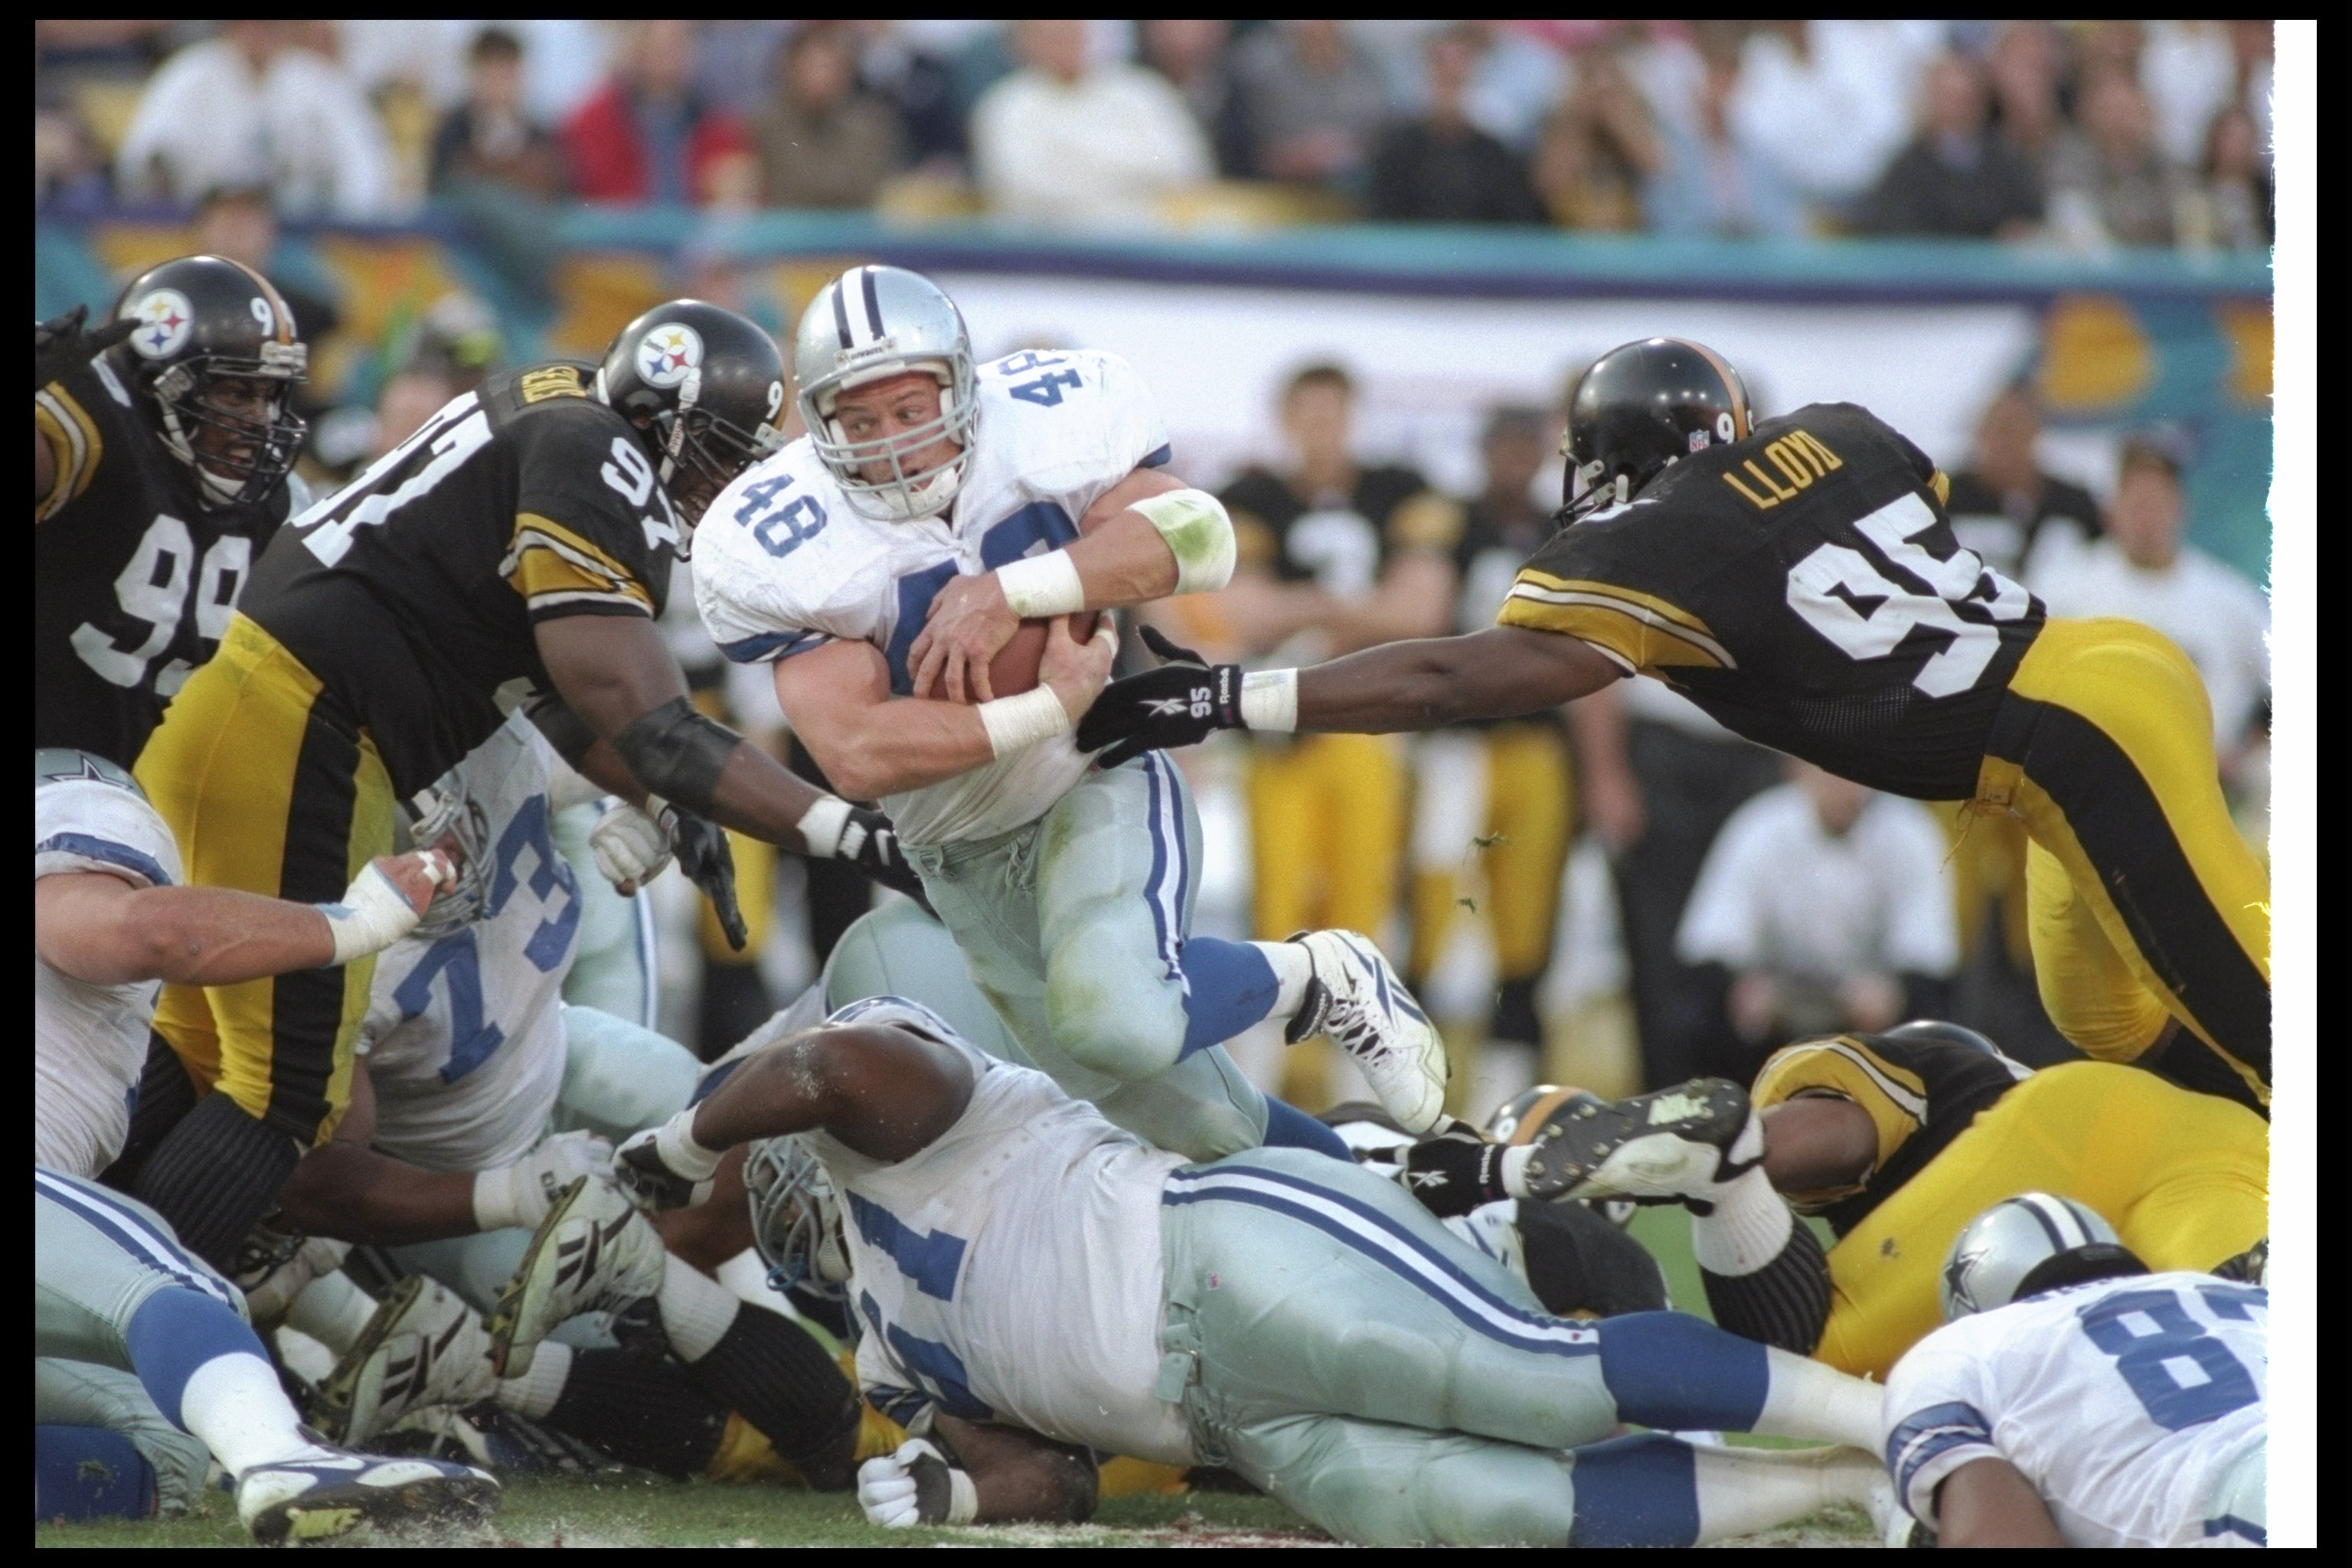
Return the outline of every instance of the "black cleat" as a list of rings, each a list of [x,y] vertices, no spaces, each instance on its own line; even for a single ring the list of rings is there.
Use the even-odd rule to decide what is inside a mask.
[[[1704,1079],[1606,1104],[1580,1096],[1556,1108],[1532,1139],[1524,1179],[1530,1194],[1549,1200],[1615,1197],[1706,1202],[1722,1184],[1755,1167],[1763,1155],[1762,1131],[1743,1088],[1726,1079]]]

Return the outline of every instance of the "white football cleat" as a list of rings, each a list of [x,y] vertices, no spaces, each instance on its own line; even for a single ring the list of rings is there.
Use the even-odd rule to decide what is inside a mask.
[[[1441,1117],[1449,1069],[1443,1038],[1374,943],[1362,934],[1336,929],[1303,932],[1289,939],[1307,949],[1313,970],[1302,1004],[1286,1031],[1286,1039],[1294,1044],[1319,1034],[1328,1034],[1357,1064],[1382,1107],[1410,1133],[1426,1133]]]
[[[343,1452],[326,1458],[255,1466],[238,1477],[236,1491],[238,1515],[257,1542],[276,1544],[332,1539],[365,1530],[394,1530],[403,1526],[481,1522],[494,1513],[500,1487],[488,1473],[472,1466],[426,1458],[386,1458]]]
[[[1762,1121],[1753,1112],[1745,1089],[1726,1079],[1704,1079],[1607,1103],[1584,1097],[1554,1108],[1530,1139],[1525,1178],[1531,1195],[1554,1201],[1610,1196],[1706,1203],[1725,1184],[1751,1169],[1763,1158]]]
[[[553,1205],[536,1232],[518,1270],[502,1288],[489,1325],[491,1366],[499,1378],[513,1378],[529,1371],[538,1344],[556,1325],[586,1312],[618,1310],[656,1294],[662,1281],[667,1252],[658,1234],[620,1190],[607,1180],[584,1176],[576,1180]]]
[[[321,1385],[320,1426],[335,1441],[362,1446],[413,1411],[437,1405],[464,1406],[492,1395],[498,1383],[491,1367],[489,1331],[471,1307],[442,1284],[419,1275],[398,1281],[383,1297],[368,1325]]]

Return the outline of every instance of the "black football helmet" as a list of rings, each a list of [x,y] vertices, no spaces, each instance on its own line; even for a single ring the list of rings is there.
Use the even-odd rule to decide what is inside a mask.
[[[704,301],[678,299],[649,310],[619,332],[604,357],[594,384],[600,399],[647,430],[659,457],[658,476],[690,529],[710,500],[746,468],[781,447],[786,379],[779,348],[765,331],[740,314]]]
[[[1946,1020],[1916,1019],[1884,1031],[1884,1037],[1916,1042],[1934,1042],[1958,1046],[1998,1059],[2004,1055],[1988,1037],[1973,1029]]]
[[[268,280],[238,261],[201,254],[166,262],[135,278],[118,299],[111,319],[139,323],[125,341],[106,353],[110,363],[152,404],[165,447],[193,472],[205,500],[217,506],[257,502],[267,497],[289,473],[309,426],[289,406],[293,390],[307,377],[307,352],[289,308]],[[228,379],[268,384],[267,411],[258,417],[223,407],[217,400],[218,384]]]
[[[1563,453],[1568,458],[1563,500],[1567,521],[1629,500],[1668,465],[1712,445],[1743,439],[1751,432],[1753,414],[1742,378],[1726,360],[1702,345],[1680,339],[1654,338],[1620,346],[1599,357],[1580,377],[1570,400]]]

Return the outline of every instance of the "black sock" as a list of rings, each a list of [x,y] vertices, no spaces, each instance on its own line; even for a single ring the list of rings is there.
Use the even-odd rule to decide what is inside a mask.
[[[250,1116],[226,1093],[215,1091],[200,1101],[160,1142],[139,1173],[133,1194],[161,1214],[172,1226],[183,1246],[216,1268],[229,1270],[246,1237],[274,1205],[279,1191],[302,1156],[293,1138]]]
[[[1543,1043],[1543,1031],[1535,998],[1541,975],[1502,982],[1498,988],[1490,1017],[1488,1034],[1491,1041],[1521,1043],[1540,1049]]]
[[[711,1398],[676,1361],[623,1348],[576,1351],[567,1381],[542,1425],[590,1443],[621,1462],[679,1480],[702,1473],[719,1448],[730,1415],[726,1403]]]
[[[856,1392],[815,1338],[778,1314],[747,1305],[713,1347],[686,1369],[700,1388],[714,1398],[724,1401],[765,1436],[781,1458],[801,1468],[812,1486],[823,1489],[847,1483],[847,1442],[858,1427],[860,1414]]]
[[[1791,1225],[1788,1244],[1765,1267],[1747,1275],[1727,1276],[1702,1269],[1708,1302],[1717,1325],[1729,1332],[1801,1355],[1811,1355],[1820,1340],[1829,1312],[1830,1279],[1822,1243],[1801,1218]]]

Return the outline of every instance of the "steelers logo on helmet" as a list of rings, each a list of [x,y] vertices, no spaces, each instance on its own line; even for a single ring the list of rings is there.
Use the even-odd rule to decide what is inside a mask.
[[[140,322],[130,340],[135,351],[148,359],[167,359],[185,345],[194,329],[195,312],[188,296],[174,289],[157,289],[141,297],[129,314]]]
[[[640,378],[649,386],[665,389],[681,384],[688,372],[701,365],[704,351],[701,337],[691,327],[679,322],[668,322],[656,328],[640,339],[635,364]]]

